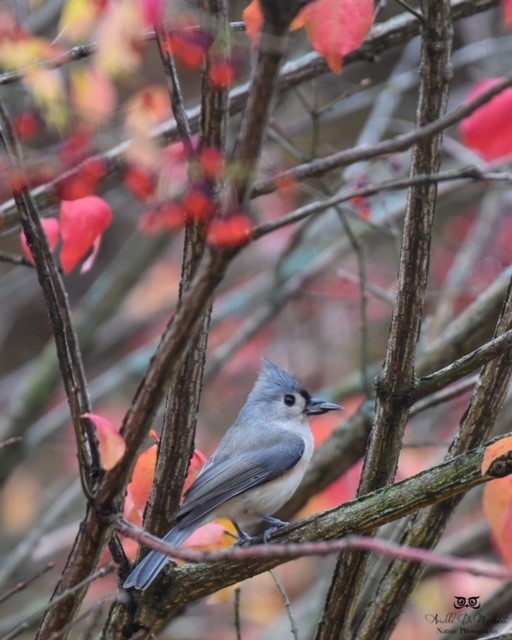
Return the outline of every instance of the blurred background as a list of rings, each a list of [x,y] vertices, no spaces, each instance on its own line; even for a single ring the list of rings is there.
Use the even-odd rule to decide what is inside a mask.
[[[197,447],[208,456],[237,414],[253,384],[263,355],[294,374],[310,390],[344,403],[344,412],[315,419],[313,427],[318,446],[339,430],[373,392],[372,381],[383,360],[395,291],[406,190],[396,190],[354,200],[268,234],[244,249],[233,262],[215,300],[197,432]],[[0,78],[0,97],[21,134],[25,158],[36,173],[55,164],[55,174],[67,169],[64,150],[72,149],[72,163],[94,154],[114,154],[117,164],[95,191],[111,205],[115,221],[104,237],[98,258],[91,272],[64,276],[82,348],[95,411],[119,426],[178,297],[183,231],[148,233],[143,223],[152,195],[147,171],[138,171],[130,159],[120,162],[126,130],[127,105],[136,92],[166,83],[154,41],[145,46],[141,66],[127,80],[116,80],[117,102],[107,122],[82,144],[72,123],[60,132],[50,128],[26,83],[6,81],[8,68]],[[0,595],[23,581],[35,579],[0,605],[0,637],[10,637],[10,631],[44,607],[66,559],[85,506],[77,477],[76,451],[66,400],[60,381],[46,308],[33,268],[0,261],[0,442],[21,438],[0,450]],[[279,94],[259,167],[261,179],[301,162],[360,144],[371,144],[412,129],[417,101],[419,45],[417,37],[366,60],[347,64],[341,75],[323,74]],[[469,181],[440,183],[427,303],[418,358],[425,357],[451,322],[486,292],[505,289],[512,245],[512,202],[509,182]],[[480,81],[508,74],[512,40],[499,6],[456,22],[450,109],[460,105]],[[255,224],[270,222],[299,207],[338,190],[408,176],[408,152],[357,164],[302,183],[292,184],[252,201],[249,214]],[[448,400],[412,413],[397,477],[402,479],[437,463],[456,429],[471,392],[467,383]],[[424,616],[451,610],[454,594],[489,596],[499,585],[497,581],[467,574],[432,572],[416,591],[393,637],[428,640],[439,634]],[[276,569],[290,602],[301,639],[312,637],[335,557],[300,559]],[[243,640],[291,637],[287,608],[275,579],[267,573],[243,584],[239,598]],[[186,640],[234,638],[233,589],[191,606],[161,637]],[[474,490],[463,500],[444,538],[447,550],[467,536],[475,552],[497,560],[482,513],[480,490]],[[0,19],[13,14],[33,33],[67,47],[57,33],[63,2],[26,0],[0,6]],[[73,629],[72,637],[85,637],[103,618],[116,594],[117,579],[110,575],[92,584],[84,609],[89,615]],[[361,466],[359,462],[333,485],[309,501],[298,517],[332,508],[354,497]],[[10,204],[8,163],[3,153],[0,158],[0,191],[6,223],[0,238],[1,255],[22,255],[20,233]],[[490,171],[489,159],[466,145],[457,127],[445,131],[443,171],[474,165]],[[233,35],[233,61],[238,85],[248,79],[254,60],[248,38],[238,29]],[[199,102],[199,72],[180,63],[179,72],[187,107],[192,110]],[[489,303],[474,334],[479,344],[491,336],[499,305]],[[293,34],[290,59],[300,59],[311,50],[304,34]],[[389,2],[377,14],[382,24],[404,11],[397,3]],[[75,66],[89,65],[87,57],[58,69],[67,83]],[[241,116],[235,114],[230,121],[228,146],[232,146]],[[58,214],[58,200],[43,203],[43,216]],[[232,21],[240,21],[244,3],[231,4]],[[177,166],[174,189],[185,188]],[[498,430],[509,424],[510,402]],[[34,631],[29,627],[15,636],[30,639]],[[504,166],[505,160],[497,159],[492,166]],[[426,364],[422,374],[438,367]],[[23,133],[33,120],[33,133]],[[152,426],[158,433],[161,415]]]

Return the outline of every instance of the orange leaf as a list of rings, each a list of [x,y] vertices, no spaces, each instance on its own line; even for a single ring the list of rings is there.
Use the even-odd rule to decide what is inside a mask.
[[[481,467],[482,475],[487,475],[492,464],[496,459],[507,455],[512,449],[512,436],[508,436],[500,439],[486,447]]]
[[[72,201],[63,201],[61,205],[61,232],[63,243],[63,247],[61,255],[61,262],[65,273],[67,274],[74,270],[80,262],[95,246],[102,235],[111,224],[113,219],[112,209],[108,203],[98,196],[88,196]]]
[[[131,482],[128,486],[128,494],[131,498],[135,507],[141,512],[143,512],[149,498],[153,484],[157,458],[158,445],[154,444],[138,456],[133,473]]]
[[[325,57],[331,71],[339,74],[342,69],[344,56],[358,49],[364,41],[374,22],[375,9],[373,0],[316,0],[307,5],[299,14],[299,18],[305,27],[311,42],[316,51]]]
[[[183,492],[185,494],[193,483],[208,460],[208,458],[199,450],[195,448],[189,467],[187,477],[185,481]]]
[[[243,12],[243,20],[245,24],[247,34],[255,46],[258,46],[261,32],[264,23],[264,19],[259,0],[252,0]]]
[[[512,527],[512,475],[502,478],[498,478],[487,483],[484,489],[483,504],[484,513],[491,527],[495,543],[508,567],[512,567],[512,540],[510,534]],[[512,437],[507,437],[499,440],[486,448],[482,465],[482,474],[486,475],[493,462],[497,459],[508,454],[512,451]]]
[[[42,225],[51,251],[53,252],[60,240],[60,225],[58,219],[51,217],[40,220]],[[28,259],[34,264],[32,253],[28,245],[24,232],[21,232],[21,242],[23,251]]]
[[[95,425],[97,434],[102,465],[107,471],[113,468],[123,456],[126,450],[126,444],[118,429],[109,421],[101,416],[91,413],[86,413],[81,416],[87,418]]]

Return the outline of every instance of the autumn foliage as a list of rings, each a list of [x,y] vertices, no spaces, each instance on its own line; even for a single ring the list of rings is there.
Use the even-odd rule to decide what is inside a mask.
[[[490,477],[493,464],[511,457],[509,377],[510,328],[512,89],[508,66],[512,21],[512,1],[423,0],[413,3],[337,0],[285,1],[175,3],[158,0],[41,0],[0,3],[0,515],[0,638],[127,637],[192,637],[261,639],[288,637],[429,640],[440,634],[481,637],[495,629],[451,624],[455,597],[480,598],[482,617],[492,611],[498,590],[504,616],[512,607],[512,593],[495,572],[512,568],[512,476]],[[419,565],[373,550],[365,567],[360,553],[276,559],[273,577],[267,572],[272,543],[249,560],[232,559],[238,531],[232,522],[219,520],[198,528],[183,546],[206,552],[229,550],[231,560],[185,567],[182,559],[150,593],[128,593],[119,587],[144,548],[119,522],[154,531],[174,521],[168,505],[180,503],[246,400],[263,355],[295,374],[310,391],[342,403],[345,411],[312,419],[316,451],[304,483],[278,517],[292,521],[307,519],[270,542],[337,540],[344,526],[368,537],[388,535],[428,553],[436,544],[450,561],[468,553],[469,570]],[[412,488],[391,504],[388,491],[405,482]],[[420,520],[437,507],[424,538]],[[406,581],[385,586],[407,565]],[[382,530],[356,519],[363,510]],[[156,516],[147,505],[169,503]],[[467,478],[456,473],[471,459]]]

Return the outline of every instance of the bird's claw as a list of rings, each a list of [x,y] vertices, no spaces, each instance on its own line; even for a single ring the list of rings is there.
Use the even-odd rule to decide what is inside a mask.
[[[270,537],[277,531],[281,528],[289,525],[289,523],[274,517],[266,516],[262,518],[266,523],[273,525],[270,528],[266,529],[263,535],[263,540],[265,544],[268,544]]]

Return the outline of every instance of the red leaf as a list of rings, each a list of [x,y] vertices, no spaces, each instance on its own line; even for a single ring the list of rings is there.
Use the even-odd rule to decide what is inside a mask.
[[[202,221],[208,220],[214,214],[214,205],[210,196],[200,187],[194,187],[189,190],[184,199],[184,206],[188,215],[195,220]]]
[[[506,26],[512,26],[512,0],[503,0],[503,8]]]
[[[98,439],[101,459],[102,464],[104,469],[109,470],[115,466],[124,455],[126,448],[126,443],[115,426],[106,419],[99,415],[91,413],[86,413],[81,416],[87,418],[95,425]]]
[[[209,180],[214,181],[218,180],[222,176],[224,169],[224,158],[222,152],[218,149],[214,147],[205,147],[201,149],[199,156],[199,161],[204,177]]]
[[[207,239],[209,244],[218,248],[231,248],[245,245],[249,242],[252,236],[252,224],[249,218],[243,214],[237,214],[225,220],[214,220],[210,225],[208,229]]]
[[[163,204],[144,213],[140,220],[139,226],[142,232],[148,235],[157,235],[155,234],[171,231],[177,231],[185,226],[186,218],[186,213],[183,205],[178,202],[170,202]]]
[[[49,217],[41,220],[41,223],[44,229],[45,234],[47,238],[50,249],[53,252],[60,240],[60,222],[55,218]],[[28,246],[24,232],[21,232],[21,242],[23,251],[30,262],[34,263],[33,257],[30,249]]]
[[[35,137],[39,133],[41,126],[40,119],[36,113],[27,111],[17,117],[14,123],[14,127],[18,137],[22,140],[29,140]]]
[[[343,58],[348,54],[358,49],[364,41],[374,22],[375,8],[373,0],[316,0],[307,5],[300,13],[292,28],[304,26],[311,42],[316,51],[325,57],[330,69],[335,73],[340,73],[343,65]]]
[[[292,24],[291,29],[306,28],[310,40],[313,46],[326,60],[331,70],[336,73],[340,73],[342,68],[344,56],[359,48],[365,39],[374,22],[375,9],[373,0],[316,0],[307,5],[299,14]],[[264,22],[259,0],[252,0],[251,4],[243,11],[243,17],[249,38],[258,46],[261,30]]]
[[[236,73],[232,63],[226,59],[221,59],[214,62],[211,66],[209,73],[211,82],[215,88],[221,90],[230,88],[234,83],[236,79]]]
[[[149,199],[155,194],[157,183],[154,175],[149,171],[141,167],[133,166],[128,169],[124,180],[125,184],[137,198],[143,201],[147,201]]]
[[[512,119],[510,115],[512,111],[512,87],[502,92],[480,108],[462,122],[460,126],[460,133],[463,140],[466,145],[487,160],[491,161],[512,156]],[[502,78],[486,79],[477,84],[469,94],[469,99],[474,99],[500,82]]]
[[[61,254],[61,261],[65,274],[73,271],[83,258],[93,249],[96,242],[111,224],[113,219],[112,208],[102,198],[95,196],[89,196],[73,201],[63,201],[61,205],[61,232],[63,243],[63,248]]]

